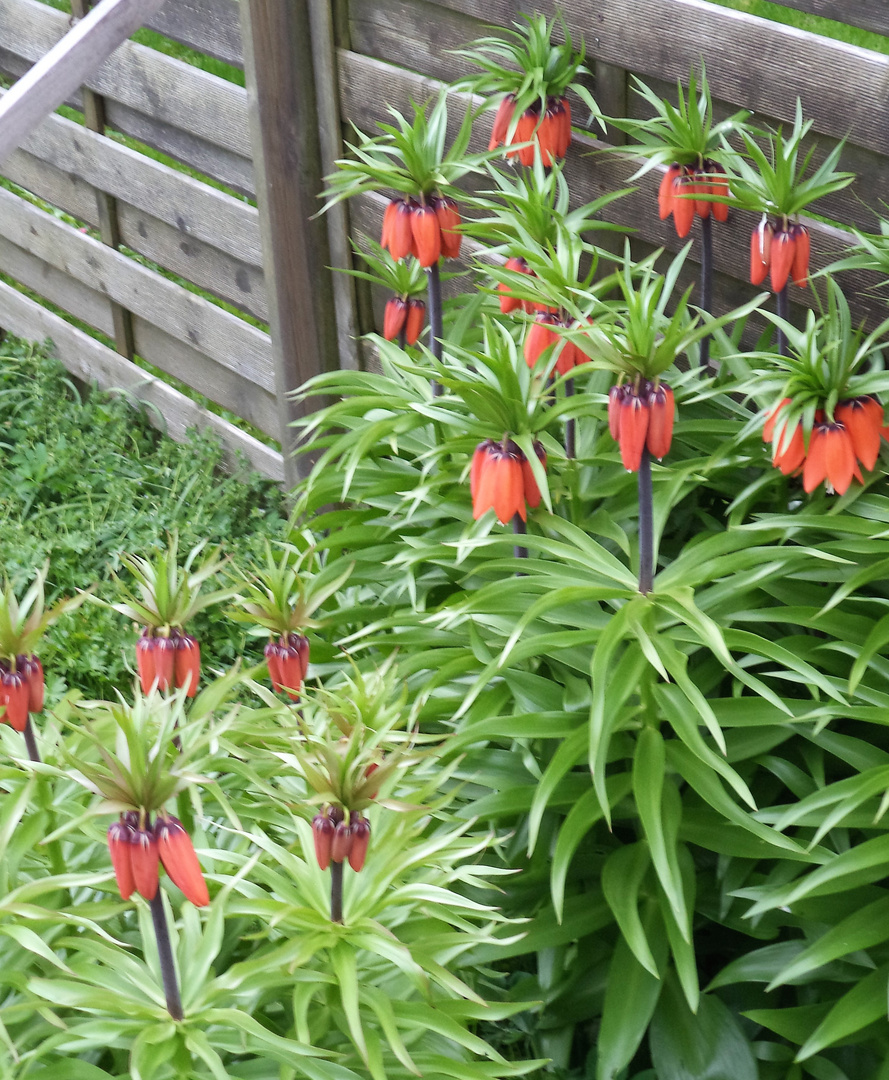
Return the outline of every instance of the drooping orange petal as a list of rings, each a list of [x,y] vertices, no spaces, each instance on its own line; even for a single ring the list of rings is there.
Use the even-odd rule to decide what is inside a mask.
[[[422,267],[429,267],[438,261],[441,255],[441,229],[435,209],[429,205],[419,205],[413,208],[411,223],[415,254]]]
[[[645,446],[649,420],[649,408],[647,402],[639,394],[628,392],[622,403],[621,409],[619,443],[622,461],[625,468],[632,472],[638,471]]]
[[[388,239],[388,247],[393,259],[398,260],[404,259],[411,253],[413,246],[412,224],[413,210],[411,203],[404,200],[399,200],[391,222]]]
[[[788,442],[786,432],[782,427],[779,435],[778,446],[773,455],[773,465],[779,469],[784,475],[790,475],[796,472],[806,460],[806,452],[802,425],[797,423]]]
[[[394,341],[398,336],[404,326],[407,315],[407,303],[402,297],[392,297],[386,302],[384,314],[383,337],[389,341]]]
[[[753,285],[760,285],[765,279],[768,273],[771,257],[771,244],[773,233],[772,226],[765,220],[751,233],[750,260],[750,280]]]
[[[495,483],[493,509],[501,523],[508,524],[517,512],[522,520],[526,520],[526,509],[524,499],[524,489],[523,476],[519,460],[513,455],[501,452],[500,456],[494,462]]]
[[[478,521],[488,510],[493,509],[496,486],[496,477],[494,467],[496,455],[500,451],[496,451],[490,444],[478,468],[476,492],[473,501],[473,518]]]
[[[501,101],[496,114],[488,149],[492,150],[505,142],[506,135],[513,116],[515,101],[513,94],[507,94]]]
[[[690,231],[694,220],[695,212],[695,201],[693,197],[684,197],[693,193],[693,185],[683,169],[678,176],[674,178],[672,190],[673,194],[673,216],[677,235],[683,239]]]
[[[771,409],[767,415],[763,430],[763,441],[769,443],[773,441],[775,426],[781,412],[785,406],[791,403],[791,398],[783,398]]]
[[[787,230],[779,229],[773,236],[771,247],[771,261],[770,265],[772,289],[776,292],[781,292],[786,286],[794,259],[796,244],[794,235]]]
[[[675,411],[674,395],[672,389],[664,383],[651,392],[648,399],[649,411],[649,423],[646,438],[646,444],[653,457],[662,460],[669,451],[671,445]]]
[[[803,469],[803,484],[805,492],[810,493],[827,478],[827,442],[825,429],[828,425],[822,424],[815,424],[810,437],[808,451]]]
[[[710,161],[707,165],[707,171],[711,174],[710,181],[710,191],[713,195],[728,197],[730,192],[728,181],[721,176],[712,174],[724,174],[724,169],[717,163]],[[729,215],[729,207],[727,203],[713,202],[711,206],[713,217],[720,222],[727,222]]]
[[[658,196],[659,217],[663,221],[673,213],[674,203],[673,185],[674,181],[681,173],[681,166],[677,164],[672,164],[666,170],[659,185]]]
[[[880,435],[883,416],[883,409],[874,398],[857,398],[841,402],[836,407],[834,413],[836,420],[845,427],[850,437],[855,456],[868,471],[872,471],[878,458],[881,444]]]
[[[436,200],[434,205],[440,228],[441,236],[441,256],[447,259],[454,259],[459,257],[462,241],[462,234],[457,230],[461,223],[461,216],[456,201],[449,197],[443,197]]]
[[[856,465],[856,461],[851,438],[845,426],[840,423],[826,425],[825,440],[826,449],[825,454],[827,478],[835,491],[841,495],[846,492],[851,482]]]
[[[791,270],[791,279],[797,286],[805,287],[807,283],[810,255],[810,239],[808,229],[801,224],[793,225],[793,233],[795,241],[794,255]]]
[[[414,298],[410,298],[407,303],[407,309],[405,323],[405,340],[407,345],[413,346],[419,338],[425,323],[426,306],[424,301]]]

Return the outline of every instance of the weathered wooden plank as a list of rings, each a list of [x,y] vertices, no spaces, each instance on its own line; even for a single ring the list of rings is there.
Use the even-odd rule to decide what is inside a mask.
[[[309,0],[309,13],[317,99],[319,144],[322,174],[327,175],[334,170],[336,160],[342,157],[344,150],[341,119],[339,111],[338,76],[334,28],[330,0]],[[332,275],[333,299],[337,325],[339,367],[355,368],[360,365],[355,344],[357,334],[357,300],[355,287],[356,279],[348,273],[339,272]],[[341,203],[329,210],[326,217],[332,267],[340,271],[351,269],[353,265],[347,204]]]
[[[17,82],[0,103],[0,161],[6,158],[23,140],[29,132],[66,99],[74,88],[84,83],[100,59],[107,56],[143,23],[145,18],[160,7],[164,0],[103,0],[98,6],[72,29]],[[0,25],[5,24],[5,12],[0,9]]]
[[[106,101],[106,115],[111,129],[161,151],[195,170],[224,184],[239,193],[252,198],[254,191],[252,163],[249,159],[222,148],[177,127],[160,121],[145,113],[114,101]],[[0,46],[0,73],[16,78],[23,74],[29,67],[28,61]],[[76,91],[64,103],[83,112],[83,93]],[[87,93],[95,93],[87,88]]]
[[[142,358],[273,437],[277,427],[277,407],[274,395],[245,376],[222,365],[140,317],[133,319],[136,351]],[[110,337],[114,329],[113,317],[107,296],[92,288],[83,281],[60,270],[0,236],[0,266],[9,276],[60,308]],[[0,312],[0,326],[9,329],[3,322]]]
[[[226,194],[57,115],[52,115],[27,139],[23,147],[27,152],[176,227],[184,240],[195,237],[244,262],[260,267],[262,259],[257,210],[241,200]]]
[[[269,337],[258,329],[119,252],[93,239],[4,189],[0,188],[0,232],[9,240],[79,281],[88,282],[91,288],[155,324],[177,340],[184,342],[233,372],[271,392],[274,385]]]
[[[15,280],[69,313],[75,313],[82,322],[100,331],[110,338],[114,329],[110,305],[107,298],[101,295],[86,284],[57,269],[4,237],[0,235],[0,269]],[[0,317],[0,326],[7,328]]]
[[[829,0],[780,0],[780,6],[828,19],[878,34],[889,35],[889,11],[884,0]]]
[[[689,70],[704,61],[714,97],[784,120],[792,119],[797,96],[801,98],[805,115],[813,119],[816,131],[840,138],[846,136],[857,144],[889,155],[889,128],[883,121],[889,77],[889,56],[698,0],[615,0],[593,6],[586,0],[540,0],[534,8],[550,17],[558,6],[572,34],[585,39],[588,59],[602,61],[648,76],[687,81]],[[525,7],[523,0],[485,0],[484,22],[508,27]],[[468,15],[478,15],[478,0],[438,0],[442,7]],[[444,49],[449,45],[433,35]]]
[[[371,130],[375,122],[386,117],[383,101],[404,109],[410,98],[422,101],[422,93],[433,85],[430,79],[382,63],[342,51],[341,55],[343,112],[365,130]],[[582,135],[576,135],[566,165],[566,176],[575,200],[582,204],[623,187],[640,162],[623,152],[599,153],[591,167],[589,154],[606,150],[606,144]],[[607,219],[635,231],[639,239],[657,247],[664,246],[668,252],[677,252],[684,244],[677,238],[671,221],[658,220],[656,194],[660,174],[656,170],[635,182],[635,191],[607,207]],[[749,235],[755,223],[754,215],[737,211],[725,226],[718,226],[714,250],[715,270],[743,281],[749,264]],[[841,255],[852,239],[851,235],[817,222],[810,222],[815,270]],[[867,291],[874,283],[868,275],[843,274],[843,283],[856,316],[872,322],[883,316],[883,310]],[[473,133],[471,147],[477,150],[487,145],[491,115],[480,121]],[[377,219],[369,231],[378,237],[386,197],[382,195],[365,197],[377,205]],[[810,290],[799,290],[800,303],[813,303]],[[360,200],[354,200],[353,218],[359,210]],[[454,117],[462,116],[462,108],[455,109]]]
[[[286,395],[317,372],[338,367],[337,334],[326,222],[311,217],[317,212],[322,179],[310,22],[305,4],[282,4],[277,0],[242,0],[240,5],[252,134],[275,363],[277,392],[281,409],[281,429],[289,481],[305,470],[307,463],[287,453],[296,447],[295,432],[288,425],[306,410]]]
[[[227,452],[229,467],[236,467],[238,453],[245,455],[252,466],[264,475],[279,482],[283,481],[283,466],[281,454],[220,417],[209,412],[162,380],[151,375],[120,357],[113,351],[6,284],[0,281],[0,325],[20,337],[39,342],[49,337],[53,342],[53,351],[72,374],[86,382],[95,381],[101,388],[126,390],[137,399],[154,406],[157,412],[150,408],[147,415],[173,438],[184,442],[189,428],[212,429],[219,437]]]
[[[274,438],[278,427],[278,410],[274,394],[240,374],[218,363],[213,359],[166,333],[152,322],[137,316],[134,321],[137,354],[163,371],[196,390],[204,397],[222,406],[260,430]]]
[[[250,157],[250,147],[245,89],[187,63],[131,41],[125,41],[101,64],[85,72],[82,82],[108,99],[113,100],[245,158]],[[35,0],[0,0],[0,46],[34,64],[66,33],[69,23],[65,14]],[[63,100],[68,99],[77,87],[68,87]]]
[[[238,4],[236,0],[167,0],[163,7],[145,23],[148,27],[193,49],[239,67],[243,62]]]
[[[120,200],[118,206],[122,242],[133,251],[259,319],[267,320],[268,314],[262,269],[220,251],[193,237],[184,237],[180,230]],[[23,151],[17,151],[7,161],[5,171],[10,180],[89,225],[98,225],[93,187],[84,181]]]
[[[121,244],[116,199],[112,196],[97,190],[96,199],[101,239],[103,243],[118,250]],[[113,301],[111,307],[114,324],[114,339],[116,351],[130,360],[134,359],[135,351],[131,313]],[[82,88],[84,123],[91,130],[104,133],[106,126],[106,115],[104,98],[89,88]],[[72,15],[82,19],[92,7],[92,0],[71,0]]]
[[[489,21],[480,4],[473,5],[475,10],[468,14],[425,0],[353,0],[349,7],[349,31],[351,51],[392,62],[443,81],[450,81],[478,70],[450,50],[462,48],[477,37],[492,32],[485,24]]]
[[[865,231],[878,231],[877,215],[889,201],[889,170],[884,156],[873,151],[847,142],[844,146],[840,162],[841,169],[854,173],[856,178],[849,187],[819,199],[814,208],[819,215]],[[804,154],[813,146],[815,155],[813,165],[823,159],[837,144],[838,140],[824,135],[804,141]],[[677,92],[676,85],[649,76],[644,82],[658,95],[675,103]],[[650,116],[650,111],[638,93],[632,92],[628,95],[627,116],[639,118]],[[721,120],[736,111],[735,107],[723,102],[714,101],[714,115]],[[781,124],[773,118],[757,115],[756,124],[776,128]]]

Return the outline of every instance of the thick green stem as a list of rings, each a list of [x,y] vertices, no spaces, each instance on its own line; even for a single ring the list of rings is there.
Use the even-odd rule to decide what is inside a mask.
[[[154,898],[150,901],[150,905],[159,957],[166,1003],[169,1014],[176,1021],[182,1020],[184,1015],[182,1007],[164,906],[162,890],[159,888]]]
[[[428,286],[428,314],[430,330],[430,349],[436,361],[441,361],[442,355],[443,319],[441,282],[440,275],[440,265],[438,261],[427,268]],[[432,380],[433,395],[438,396],[443,390],[437,380]]]
[[[776,294],[776,313],[779,318],[789,321],[789,302],[787,285]],[[788,355],[786,335],[782,329],[778,326],[777,331],[777,351],[780,355],[784,356]]]
[[[639,591],[644,594],[650,593],[652,589],[654,568],[653,537],[653,497],[651,471],[651,456],[646,446],[643,450],[638,475],[639,521],[638,533],[639,547]]]
[[[331,921],[335,923],[343,923],[343,868],[344,864],[341,862],[331,862],[330,866],[331,876]]]
[[[700,308],[709,315],[712,315],[712,286],[713,268],[712,245],[712,220],[710,215],[701,219],[702,240],[701,259]],[[701,338],[699,360],[701,369],[708,368],[710,360],[710,335]]]

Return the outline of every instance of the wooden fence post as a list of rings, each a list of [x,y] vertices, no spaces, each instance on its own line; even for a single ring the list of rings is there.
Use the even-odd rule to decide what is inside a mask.
[[[314,374],[338,367],[337,332],[326,221],[312,217],[319,211],[323,169],[319,141],[310,19],[307,4],[278,0],[240,0],[244,48],[244,62],[273,349],[286,481],[290,485],[307,472],[310,463],[297,453],[298,442],[290,423],[310,410],[286,396]]]
[[[96,197],[100,232],[103,243],[117,250],[121,248],[121,237],[116,198],[97,188]],[[116,352],[132,361],[135,353],[133,322],[131,313],[116,301],[110,300]],[[106,130],[106,117],[104,97],[85,86],[81,90],[85,125],[91,130],[104,135]],[[71,0],[72,13],[76,19],[84,19],[93,4],[93,0]]]

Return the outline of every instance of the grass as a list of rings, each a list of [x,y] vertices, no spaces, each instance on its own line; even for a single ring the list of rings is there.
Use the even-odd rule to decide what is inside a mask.
[[[281,489],[244,467],[234,475],[223,474],[221,446],[212,435],[194,433],[185,445],[176,444],[153,429],[145,413],[119,397],[95,391],[83,394],[48,352],[7,337],[0,348],[0,569],[19,589],[48,558],[52,596],[70,595],[95,580],[99,596],[112,600],[117,595],[112,572],[122,552],[140,552],[164,542],[167,532],[178,531],[183,552],[206,537],[243,561],[260,555],[265,538],[275,540],[283,534],[287,520]],[[42,659],[52,673],[51,694],[56,695],[74,684],[89,697],[114,697],[114,687],[129,684],[135,631],[116,613],[90,603],[75,617],[61,621],[50,633]],[[229,619],[208,612],[196,620],[196,631],[222,663],[229,664],[246,651],[244,633]]]
[[[867,31],[843,22],[805,13],[765,0],[709,0],[721,6],[743,12],[867,49],[889,55],[889,37]]]

